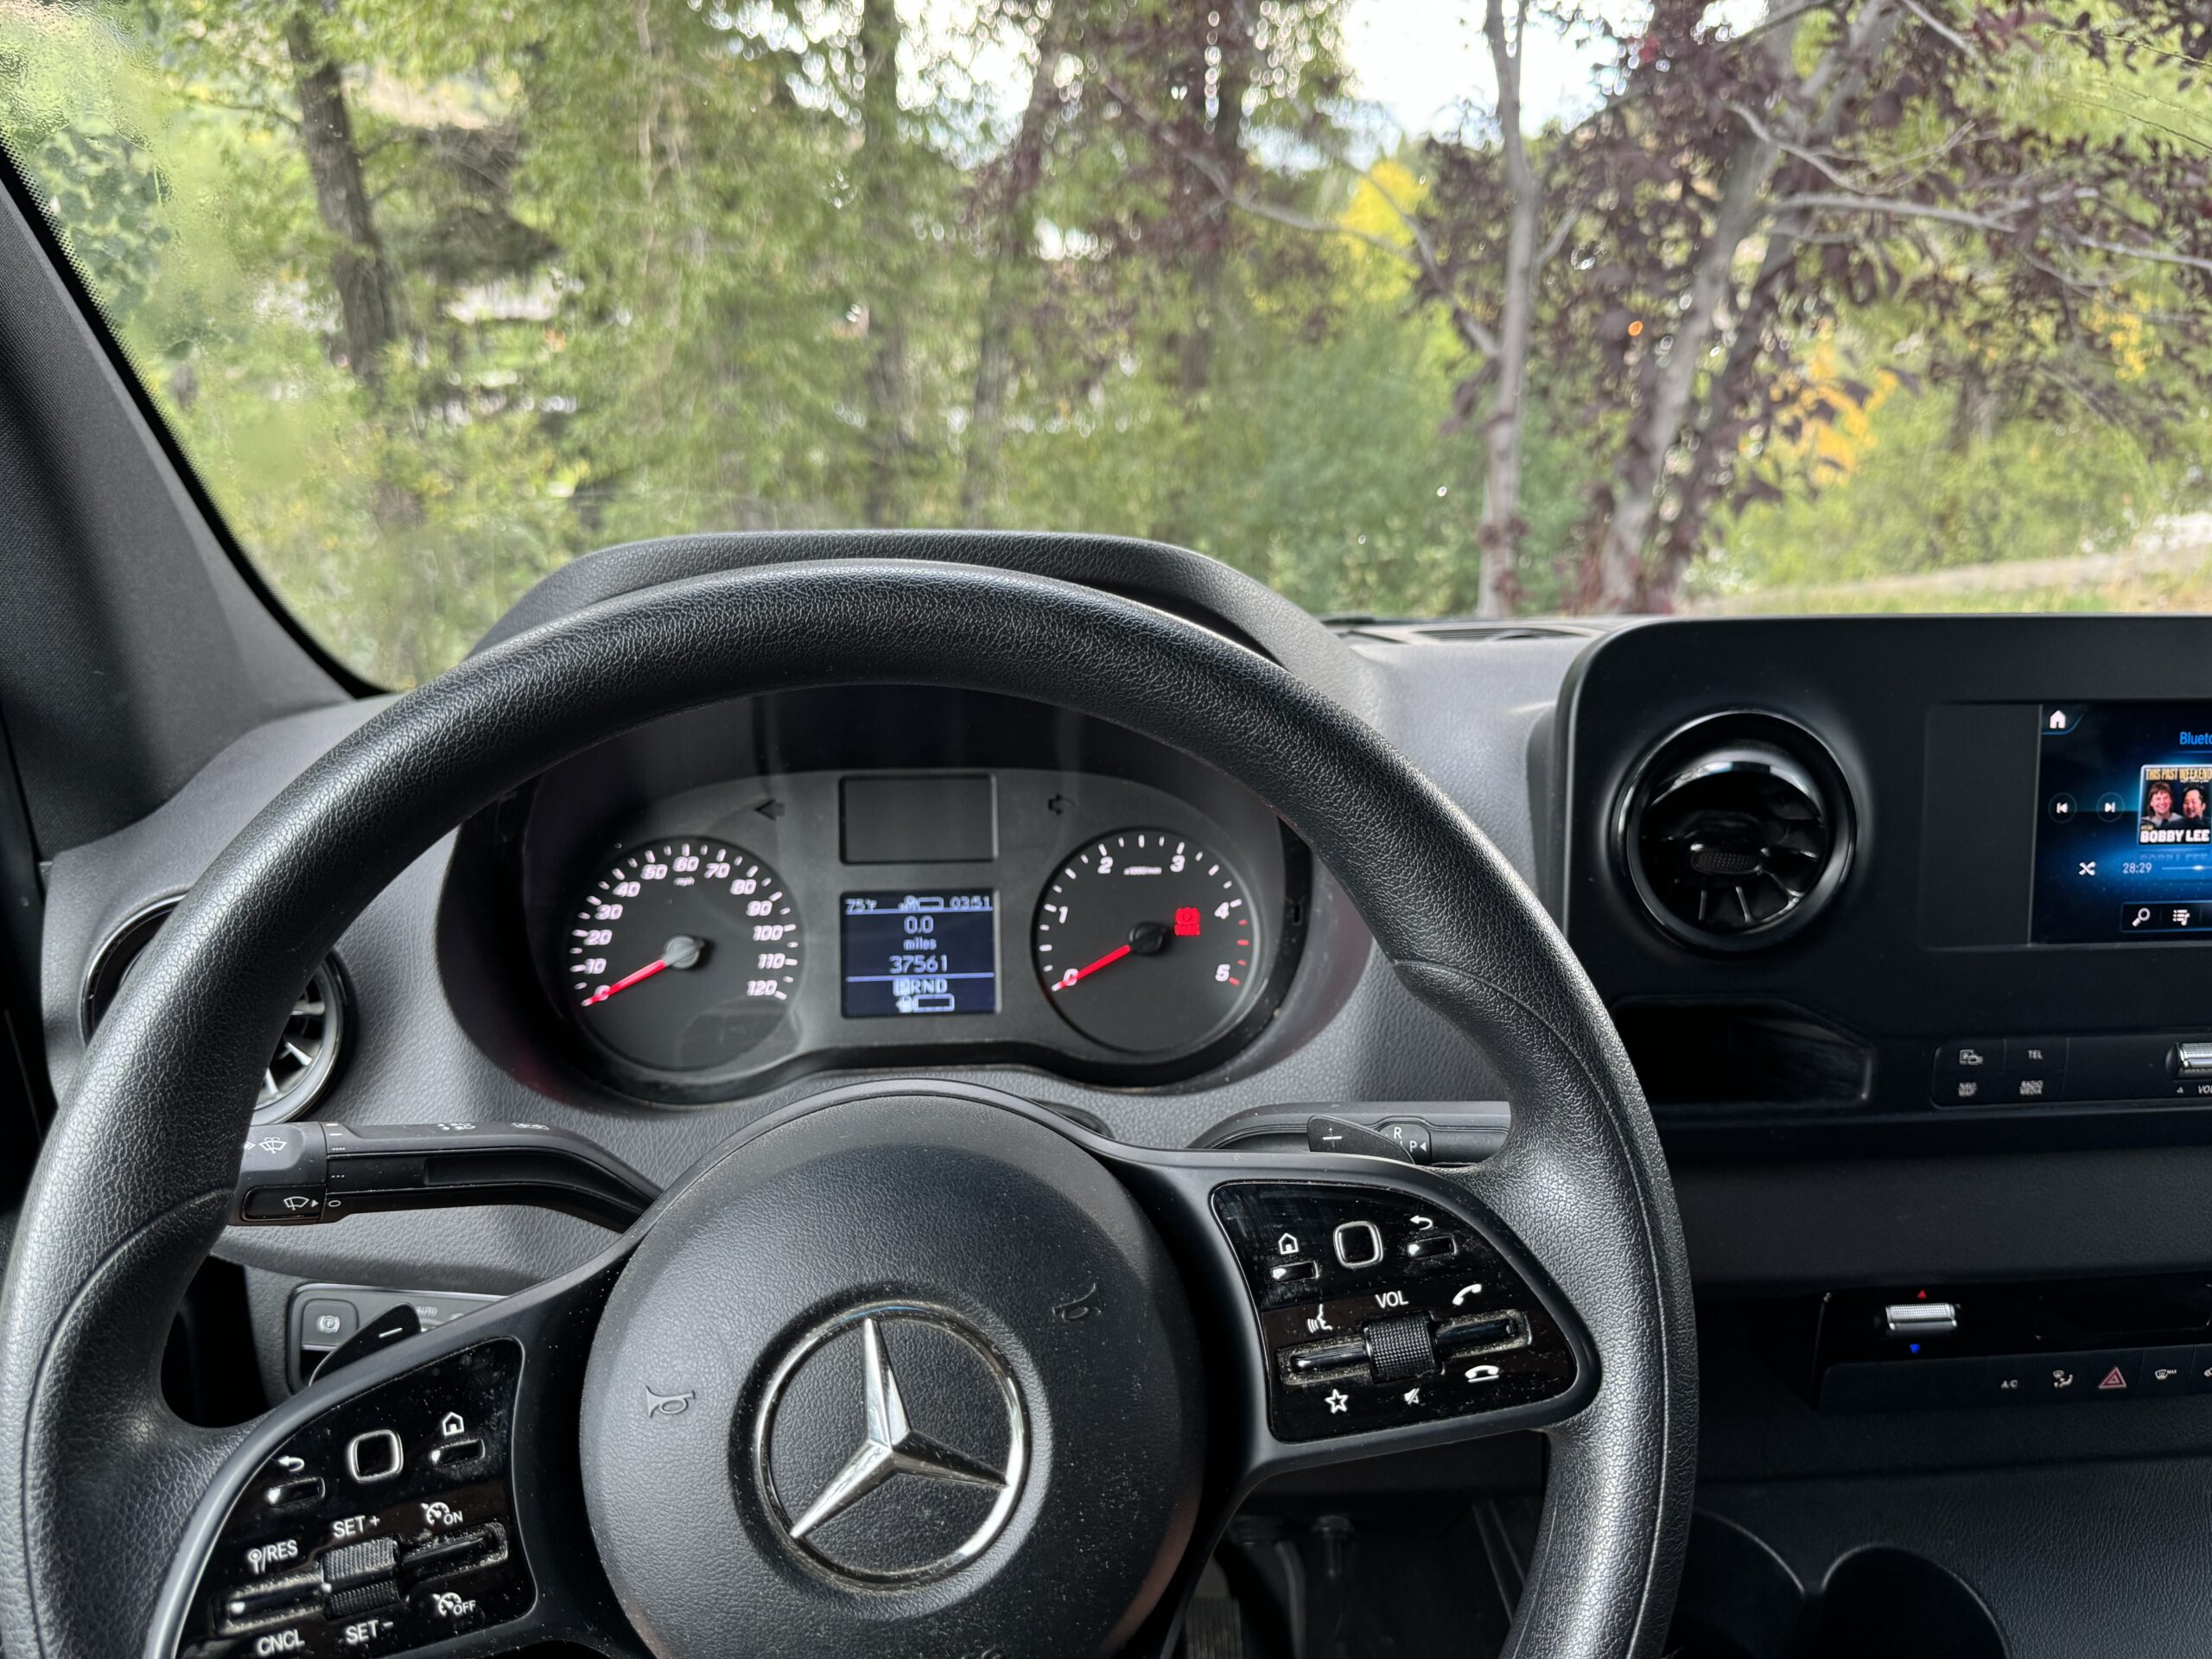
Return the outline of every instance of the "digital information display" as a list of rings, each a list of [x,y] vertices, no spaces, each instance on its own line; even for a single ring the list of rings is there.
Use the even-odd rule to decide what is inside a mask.
[[[2137,938],[2212,938],[2212,704],[2104,703],[2044,705],[2039,715],[2038,826],[2035,866],[2032,933],[2037,942],[2099,942]]]
[[[994,1013],[997,1008],[997,944],[995,895],[989,892],[924,893],[873,892],[844,894],[841,923],[842,1013],[849,1018]]]

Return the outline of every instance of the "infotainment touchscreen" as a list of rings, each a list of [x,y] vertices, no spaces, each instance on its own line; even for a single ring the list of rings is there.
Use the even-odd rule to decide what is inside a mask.
[[[2212,704],[2054,703],[2041,708],[2032,935],[2039,942],[2212,938]]]

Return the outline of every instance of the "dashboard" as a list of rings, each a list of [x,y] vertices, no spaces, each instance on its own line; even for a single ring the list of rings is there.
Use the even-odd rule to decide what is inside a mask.
[[[1917,1274],[2168,1272],[2196,1264],[2195,1178],[2212,1179],[2212,1077],[2199,1077],[2212,854],[2190,823],[2212,727],[2191,620],[2164,618],[1803,619],[1325,626],[1205,561],[1148,549],[1116,569],[1138,595],[1248,644],[1380,730],[1497,841],[1554,914],[1621,1031],[1669,1145],[1701,1285],[1875,1285]],[[571,759],[468,821],[389,887],[341,938],[284,1039],[302,1054],[272,1068],[268,1112],[359,1123],[519,1120],[574,1130],[665,1182],[747,1121],[843,1079],[915,1072],[1012,1088],[1136,1144],[1221,1144],[1319,1106],[1440,1126],[1473,1102],[1493,1135],[1508,1107],[1495,1069],[1391,974],[1338,887],[1261,800],[1187,756],[1066,710],[957,692],[862,686],[734,700],[653,723]],[[65,1094],[93,1019],[162,912],[257,809],[378,703],[310,709],[251,730],[148,818],[60,857],[50,874],[43,994],[49,1064]],[[567,1217],[486,1210],[243,1236],[226,1247],[296,1335],[305,1315],[283,1299],[311,1284],[498,1294],[585,1259],[597,1234]],[[729,556],[708,543],[638,570],[607,555],[570,567],[518,607],[514,627]],[[1103,582],[1018,538],[982,545],[979,556]],[[1993,1209],[1977,1185],[1996,1169],[2036,1201]]]
[[[709,1103],[830,1065],[1021,1063],[1105,1084],[1156,1084],[1204,1072],[1239,1052],[1271,1018],[1293,979],[1304,938],[1310,860],[1264,804],[1210,769],[1109,726],[1039,707],[969,694],[904,689],[816,692],[719,703],[630,734],[558,767],[463,831],[442,899],[448,940],[496,966],[477,982],[499,988],[488,1009],[550,1055],[621,1094],[650,1103]]]
[[[1928,1474],[1921,1543],[1942,1559],[1955,1542],[1958,1483],[1977,1469],[2005,1471],[1999,1522],[2050,1500],[2037,1464],[2212,1454],[2198,1395],[2161,1398],[2212,1358],[2202,1193],[2212,1179],[2212,697],[2197,619],[2146,617],[1758,619],[1323,626],[1216,566],[1167,550],[1106,549],[998,538],[976,555],[1112,587],[1243,642],[1377,729],[1500,846],[1556,919],[1622,1035],[1664,1141],[1700,1301],[1701,1502],[1777,1526],[1770,1494],[1799,1490],[1807,1515],[1834,1512],[1834,1497]],[[1058,708],[884,685],[732,700],[639,728],[555,767],[459,826],[368,905],[307,982],[264,1083],[259,1121],[310,1116],[331,1124],[534,1123],[582,1135],[663,1185],[755,1120],[816,1091],[913,1073],[1013,1090],[1131,1145],[1289,1149],[1346,1117],[1451,1163],[1491,1155],[1513,1115],[1496,1069],[1391,972],[1340,889],[1260,798],[1179,753]],[[588,1261],[605,1234],[569,1215],[491,1207],[353,1216],[340,1226],[232,1230],[218,1253],[242,1284],[248,1325],[207,1340],[248,1343],[271,1398],[398,1307],[433,1326]],[[254,725],[137,823],[62,852],[48,872],[41,995],[48,1066],[65,1099],[90,1037],[171,906],[251,817],[382,704],[369,698],[310,707]],[[595,556],[528,595],[503,632],[759,547],[755,541]],[[2109,1535],[2152,1554],[2193,1498],[2183,1490]],[[1806,1557],[1808,1584],[1834,1554],[1900,1533],[1897,1504]],[[2092,1408],[2021,1419],[1992,1407],[2079,1383]],[[1427,1486],[1465,1472],[1440,1465],[1390,1475]]]

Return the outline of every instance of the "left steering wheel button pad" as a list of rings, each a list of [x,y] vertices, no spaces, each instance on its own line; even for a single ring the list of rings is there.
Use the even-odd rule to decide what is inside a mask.
[[[1471,1224],[1443,1209],[1383,1188],[1323,1183],[1238,1183],[1217,1190],[1214,1207],[1232,1243],[1256,1313],[1268,1375],[1270,1421],[1276,1437],[1293,1443],[1459,1418],[1555,1399],[1574,1386],[1577,1363],[1564,1334],[1527,1283]],[[1284,1261],[1316,1259],[1321,1265],[1313,1274],[1288,1280],[1276,1270]]]
[[[180,1659],[260,1659],[396,1655],[512,1620],[531,1608],[537,1592],[515,1535],[509,1459],[520,1348],[500,1338],[442,1359],[346,1401],[291,1435],[258,1469],[230,1512],[201,1573]],[[411,1448],[457,1443],[460,1435],[481,1450],[462,1467]],[[271,1509],[269,1493],[313,1491],[316,1498]]]

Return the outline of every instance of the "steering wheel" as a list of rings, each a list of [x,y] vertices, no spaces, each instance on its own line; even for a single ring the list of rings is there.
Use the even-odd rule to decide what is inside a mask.
[[[308,769],[239,835],[173,914],[100,1030],[35,1173],[0,1308],[0,1638],[11,1659],[490,1653],[556,1638],[624,1656],[1164,1653],[1220,1529],[1256,1483],[1287,1470],[1534,1427],[1550,1443],[1543,1516],[1507,1650],[1594,1659],[1656,1654],[1665,1636],[1693,1491],[1695,1409],[1690,1279],[1664,1160],[1624,1052],[1580,967],[1532,895],[1474,824],[1371,730],[1253,651],[1140,603],[1017,572],[903,557],[793,563],[691,578],[609,600],[499,645],[394,702]],[[353,1364],[238,1430],[188,1427],[162,1402],[156,1370],[173,1309],[229,1214],[257,1080],[297,988],[349,921],[410,861],[465,817],[569,755],[659,715],[748,692],[856,683],[958,686],[1070,706],[1166,742],[1220,768],[1267,800],[1338,876],[1406,987],[1485,1048],[1509,1079],[1515,1112],[1504,1148],[1476,1167],[1446,1170],[1345,1152],[1187,1152],[1122,1145],[1012,1094],[925,1081],[866,1084],[813,1096],[743,1128],[584,1268]]]

